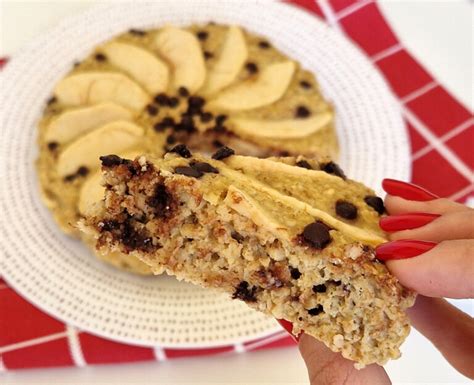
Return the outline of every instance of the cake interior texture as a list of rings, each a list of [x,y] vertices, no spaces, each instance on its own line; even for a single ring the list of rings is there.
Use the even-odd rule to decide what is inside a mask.
[[[233,298],[245,301],[249,306],[274,317],[292,322],[294,335],[303,331],[321,341],[331,349],[356,362],[358,367],[373,363],[382,364],[400,356],[399,347],[408,334],[410,327],[405,310],[414,303],[414,294],[400,285],[383,264],[375,258],[374,247],[386,240],[377,223],[384,210],[382,200],[364,185],[347,179],[339,166],[326,159],[309,159],[298,157],[260,159],[236,155],[228,148],[219,149],[211,158],[191,154],[185,146],[178,145],[163,158],[139,157],[134,160],[127,160],[114,155],[102,157],[106,197],[78,227],[95,239],[98,252],[120,252],[137,258],[147,264],[156,275],[165,272],[182,280],[226,292]]]

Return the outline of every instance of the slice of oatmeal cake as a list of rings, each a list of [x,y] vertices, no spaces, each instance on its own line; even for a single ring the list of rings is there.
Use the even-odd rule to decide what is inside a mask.
[[[295,335],[302,330],[323,342],[330,348],[357,362],[359,367],[373,363],[384,364],[388,359],[400,357],[399,347],[409,332],[409,322],[404,310],[413,304],[414,294],[400,285],[383,264],[375,258],[374,247],[385,241],[385,236],[378,226],[378,220],[384,209],[382,200],[362,184],[349,180],[336,164],[325,159],[283,158],[260,159],[234,155],[231,149],[223,147],[210,159],[190,152],[184,145],[178,145],[163,158],[140,158],[128,160],[112,155],[101,157],[106,189],[105,198],[80,225],[81,229],[96,238],[99,252],[122,252],[136,257],[150,266],[155,273],[165,272],[192,283],[226,292],[256,309],[272,316],[293,322]]]

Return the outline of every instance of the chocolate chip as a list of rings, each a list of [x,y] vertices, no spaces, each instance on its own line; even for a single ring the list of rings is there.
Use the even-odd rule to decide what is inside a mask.
[[[292,279],[299,279],[301,276],[302,275],[300,271],[296,268],[290,267],[290,274]]]
[[[297,162],[296,161],[296,165],[299,167],[300,167],[311,170],[313,169],[311,165],[310,165],[308,161],[304,160],[302,160]]]
[[[327,225],[320,221],[315,222],[310,224],[305,227],[301,235],[304,241],[308,242],[312,246],[318,249],[322,249],[331,242],[330,229]]]
[[[51,105],[55,103],[56,103],[57,99],[55,96],[50,97],[47,101],[46,104],[46,105],[50,106]]]
[[[226,146],[224,146],[216,151],[212,156],[213,159],[220,160],[224,159],[235,154],[235,151],[232,149]]]
[[[133,28],[129,30],[129,33],[133,35],[139,36],[143,36],[147,34],[147,32],[139,29],[135,29]]]
[[[342,200],[338,200],[336,203],[335,210],[337,215],[343,218],[351,220],[356,219],[358,214],[358,210],[356,206],[353,204],[349,202]]]
[[[59,145],[58,142],[56,142],[52,141],[54,142],[49,142],[47,145],[47,146],[50,151],[53,151],[57,149]]]
[[[75,174],[70,174],[72,175],[68,175],[64,177],[64,181],[66,182],[70,182],[76,179],[77,175]]]
[[[173,108],[177,107],[179,103],[179,99],[176,97],[172,97],[168,99],[168,106],[172,108]]]
[[[188,116],[192,118],[193,115],[199,115],[203,112],[202,111],[200,107],[194,107],[190,105],[188,105],[188,107],[186,111],[182,116]]]
[[[337,280],[339,281],[330,280],[326,282],[329,283],[330,283],[334,285],[335,286],[339,286],[341,285],[341,281]]]
[[[181,120],[180,122],[185,124],[186,125],[193,124],[193,114],[189,113],[190,112],[186,112],[181,114]]]
[[[213,114],[209,112],[205,112],[201,114],[200,117],[201,122],[205,123],[211,121],[213,117]]]
[[[258,67],[255,63],[251,62],[247,62],[245,66],[246,70],[251,74],[254,74],[258,72]]]
[[[231,237],[235,240],[240,243],[245,239],[244,236],[243,236],[237,232],[236,231],[232,231],[231,233]]]
[[[219,170],[208,163],[204,162],[197,162],[191,164],[191,167],[201,172],[206,173],[215,173],[215,174],[219,173]]]
[[[116,155],[115,155],[111,154],[113,155],[100,156],[99,158],[101,162],[102,166],[106,167],[110,167],[119,165],[123,163],[123,159]]]
[[[73,64],[73,68],[77,68],[81,63],[80,61],[75,61]]]
[[[168,96],[164,93],[159,93],[154,97],[154,101],[159,104],[159,105],[164,106],[168,105]]]
[[[175,130],[178,131],[185,131],[189,133],[193,132],[195,130],[194,123],[192,116],[188,114],[182,114],[181,119],[181,121],[175,126]]]
[[[175,124],[175,122],[173,118],[171,117],[165,117],[161,122],[164,126],[166,128],[172,128]]]
[[[307,107],[303,106],[298,106],[296,110],[295,115],[298,118],[305,118],[311,115],[311,112]]]
[[[211,130],[215,132],[221,133],[225,133],[227,131],[227,127],[226,127],[222,125],[216,125],[212,127]]]
[[[171,134],[172,135],[168,135],[166,139],[167,144],[175,144],[177,140],[176,140],[175,136]]]
[[[222,126],[224,122],[228,117],[228,116],[224,114],[221,114],[217,116],[215,120],[217,126]]]
[[[300,82],[300,86],[305,89],[309,89],[312,88],[312,84],[307,81],[303,80],[301,81]]]
[[[130,220],[128,220],[121,225],[122,230],[120,234],[120,239],[121,243],[125,246],[128,251],[131,251],[137,249],[143,251],[152,251],[153,247],[152,239],[146,235],[145,231],[140,231],[134,228]]]
[[[346,179],[346,177],[342,169],[334,162],[330,161],[330,162],[321,165],[321,169],[326,172],[330,174],[333,174],[342,178],[342,179]]]
[[[197,34],[197,38],[202,41],[208,40],[207,39],[209,35],[210,34],[206,31],[198,31]]]
[[[182,86],[178,88],[178,94],[182,97],[187,97],[189,96],[189,92],[187,88]]]
[[[79,167],[79,168],[77,172],[77,175],[84,176],[85,176],[89,173],[89,169],[87,167],[83,166]]]
[[[313,285],[312,289],[314,293],[322,293],[326,292],[327,289],[325,284],[324,284]]]
[[[152,207],[154,208],[156,213],[161,217],[166,216],[170,210],[171,202],[171,196],[168,192],[166,188],[163,184],[157,184],[154,190],[153,195],[148,198],[146,202]]]
[[[188,100],[188,105],[194,109],[200,110],[204,105],[205,103],[205,99],[201,97],[197,96],[191,96]]]
[[[320,313],[324,312],[324,309],[322,305],[317,305],[316,307],[308,310],[308,313],[313,316],[319,315]]]
[[[224,145],[221,141],[217,140],[213,140],[212,143],[213,146],[217,148],[223,147]]]
[[[127,165],[128,170],[131,174],[133,176],[138,175],[142,172],[141,171],[142,166],[137,162],[132,161],[125,159],[124,158],[123,163]]]
[[[156,131],[160,132],[165,130],[167,128],[173,128],[175,127],[175,123],[174,119],[168,116],[164,118],[160,122],[156,123],[155,124],[153,127],[155,130]]]
[[[236,288],[232,296],[233,299],[240,299],[244,301],[251,302],[256,302],[257,300],[255,296],[257,288],[256,286],[251,287],[247,281],[241,281],[237,287]]]
[[[169,151],[169,152],[176,153],[182,157],[185,158],[190,158],[192,155],[188,148],[183,144],[178,144]]]
[[[290,153],[288,151],[284,150],[285,151],[280,151],[279,150],[278,155],[282,157],[286,157],[290,155]]]
[[[207,60],[213,58],[214,55],[212,55],[214,54],[208,51],[204,51],[204,58]]]
[[[374,196],[367,196],[363,199],[366,203],[366,204],[373,208],[378,214],[383,214],[385,211],[385,209],[383,201],[380,197]]]
[[[260,41],[258,44],[259,47],[263,49],[267,49],[271,46],[269,42],[265,41]]]
[[[199,178],[203,175],[203,172],[188,166],[180,166],[175,168],[175,173],[190,177]]]
[[[96,61],[101,62],[103,62],[107,60],[106,54],[105,56],[103,53],[97,53],[94,57]]]
[[[163,132],[166,128],[163,124],[162,122],[158,122],[153,125],[153,129],[157,132]]]
[[[174,119],[170,117],[165,117],[162,121],[155,123],[153,127],[155,131],[160,132],[164,131],[167,128],[173,128],[175,124]]]
[[[158,108],[155,106],[150,104],[146,106],[147,113],[151,116],[156,116],[158,113]]]

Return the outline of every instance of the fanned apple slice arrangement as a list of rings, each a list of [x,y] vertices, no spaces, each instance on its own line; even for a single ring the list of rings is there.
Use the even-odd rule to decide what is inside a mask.
[[[224,145],[231,145],[237,153],[265,156],[288,154],[337,155],[337,142],[333,126],[333,110],[321,95],[313,75],[273,47],[267,40],[248,32],[237,26],[210,25],[192,26],[185,28],[170,26],[148,31],[133,29],[96,48],[94,52],[81,63],[77,63],[69,74],[57,83],[39,126],[40,155],[37,164],[44,201],[53,212],[56,220],[66,233],[78,235],[73,226],[81,215],[85,215],[92,206],[103,198],[103,188],[100,184],[99,157],[103,155],[116,154],[126,158],[133,158],[144,153],[162,154],[182,142],[195,150],[210,152]]]

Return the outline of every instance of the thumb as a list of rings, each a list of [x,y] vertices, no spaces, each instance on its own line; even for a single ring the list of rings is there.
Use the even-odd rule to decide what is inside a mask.
[[[311,385],[331,385],[335,384],[358,385],[368,384],[375,385],[389,385],[391,382],[386,373],[383,367],[374,364],[360,370],[355,369],[353,362],[344,358],[338,353],[333,352],[322,343],[318,341],[309,335],[303,334],[299,341],[299,349],[307,367]]]

